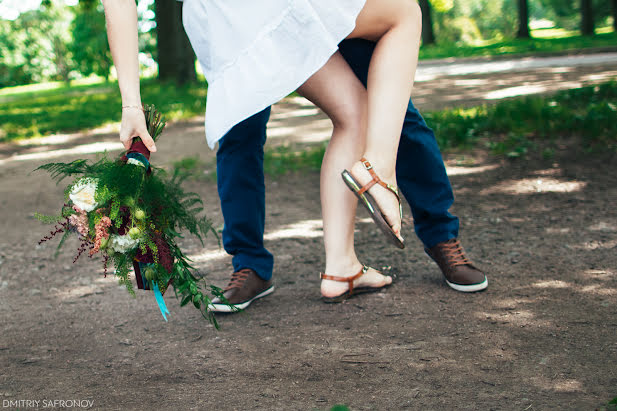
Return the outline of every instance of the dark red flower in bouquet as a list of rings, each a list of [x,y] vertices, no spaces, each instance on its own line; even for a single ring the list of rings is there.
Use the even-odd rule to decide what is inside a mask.
[[[173,270],[174,258],[171,252],[169,245],[160,232],[157,231],[153,233],[152,239],[156,246],[157,250],[156,260],[167,272],[171,274]],[[135,259],[139,262],[147,264],[151,264],[155,262],[155,259],[152,250],[148,249],[148,253],[144,253],[140,249],[135,257]]]

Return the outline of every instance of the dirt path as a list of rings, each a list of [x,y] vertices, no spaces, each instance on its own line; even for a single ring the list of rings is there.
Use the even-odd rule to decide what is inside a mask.
[[[336,403],[346,403],[354,409],[592,409],[617,396],[617,211],[614,206],[617,195],[616,157],[608,155],[584,156],[565,143],[550,162],[534,158],[508,163],[477,152],[446,156],[457,200],[452,211],[462,219],[461,238],[471,257],[489,274],[490,290],[473,296],[456,293],[443,285],[438,268],[425,256],[408,220],[405,227],[409,247],[403,252],[388,247],[363,212],[358,218],[357,249],[364,262],[397,274],[398,283],[383,293],[363,296],[340,305],[324,305],[319,301],[318,272],[323,266],[317,173],[267,179],[267,247],[276,255],[276,293],[250,307],[246,313],[220,318],[222,330],[216,331],[191,308],[181,308],[171,294],[166,297],[171,316],[169,324],[163,321],[150,294],[140,292],[134,300],[110,277],[102,278],[100,262],[86,259],[71,265],[75,242],[68,243],[57,261],[52,259],[54,244],[35,245],[48,228],[32,218],[32,212],[53,213],[58,207],[62,191],[43,174],[27,174],[38,165],[54,157],[63,161],[85,156],[95,142],[115,141],[114,135],[73,136],[55,145],[0,147],[0,218],[3,236],[0,241],[0,400],[6,409],[16,409],[11,400],[93,400],[95,409],[328,409]],[[488,93],[509,88],[541,86],[547,90],[615,76],[616,65],[557,71],[540,69],[512,74],[449,76],[417,84],[416,100],[422,108],[485,100]],[[327,120],[301,101],[289,100],[274,109],[270,143],[321,141],[328,130]],[[213,158],[203,140],[201,120],[170,125],[155,161],[163,165],[198,152],[207,165]],[[224,285],[230,270],[229,260],[211,238],[204,249],[195,239],[185,239],[184,247],[213,284]],[[222,225],[214,181],[207,179],[186,183],[206,200],[208,216]]]

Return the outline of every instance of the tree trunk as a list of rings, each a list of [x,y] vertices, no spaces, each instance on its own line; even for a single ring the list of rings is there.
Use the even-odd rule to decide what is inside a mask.
[[[175,0],[156,0],[155,5],[155,10],[157,29],[157,50],[158,76],[160,80],[174,80],[178,85],[196,80],[195,63],[195,56],[182,25],[182,3]]]
[[[617,0],[612,0],[612,7],[613,25],[614,31],[617,32]]]
[[[581,30],[583,35],[594,35],[594,20],[593,13],[592,0],[581,0]]]
[[[431,8],[429,0],[419,0],[419,4],[421,8],[422,14],[422,45],[436,44],[433,28],[432,17],[431,12]]]
[[[195,63],[196,57],[182,23],[182,8],[184,3],[174,0],[173,1],[179,5],[179,17],[178,21],[179,28],[177,32],[177,45],[179,65],[178,72],[178,76],[177,80],[178,84],[189,83],[195,82],[197,78],[196,74]]]
[[[517,38],[530,38],[529,25],[529,19],[528,0],[518,0],[518,25]]]

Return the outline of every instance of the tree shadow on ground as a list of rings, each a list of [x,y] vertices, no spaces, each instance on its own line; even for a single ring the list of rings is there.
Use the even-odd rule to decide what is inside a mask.
[[[617,215],[610,199],[617,198],[613,156],[583,156],[568,149],[549,161],[531,158],[511,162],[480,154],[467,159],[466,172],[450,176],[457,196],[453,211],[462,221],[460,237],[471,258],[486,271],[491,285],[486,292],[467,295],[452,291],[442,283],[441,275],[414,237],[410,219],[406,220],[407,249],[401,252],[387,246],[372,223],[360,211],[356,237],[357,252],[363,261],[397,276],[397,283],[385,291],[356,298],[335,306],[320,302],[318,273],[324,265],[316,171],[267,179],[267,246],[276,257],[275,278],[277,289],[272,296],[254,303],[245,313],[218,317],[223,329],[215,331],[193,308],[180,308],[172,293],[166,297],[172,315],[168,324],[161,319],[151,295],[144,291],[131,298],[111,278],[101,279],[99,262],[85,260],[71,266],[71,243],[56,262],[51,259],[51,248],[32,247],[45,229],[27,218],[26,210],[56,207],[59,189],[44,182],[3,191],[7,196],[2,210],[15,210],[10,230],[22,230],[16,241],[3,243],[1,269],[3,334],[0,340],[1,366],[7,371],[1,378],[6,398],[68,396],[94,398],[97,406],[139,408],[146,404],[163,408],[198,406],[205,408],[325,408],[336,403],[347,403],[354,409],[451,408],[547,409],[596,407],[614,396],[617,375],[611,360],[615,355],[617,271],[616,243]],[[186,238],[183,244],[211,283],[224,286],[230,272],[230,261],[211,240],[203,249],[196,240]],[[190,187],[207,199],[207,214],[218,224],[222,223],[214,181],[189,181]],[[451,163],[456,165],[461,155],[453,155]]]

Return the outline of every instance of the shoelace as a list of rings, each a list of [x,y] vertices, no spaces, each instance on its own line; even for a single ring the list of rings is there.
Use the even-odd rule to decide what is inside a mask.
[[[443,244],[443,252],[445,259],[447,259],[452,266],[472,264],[470,260],[466,256],[462,247],[458,239],[453,239]]]
[[[233,273],[229,283],[225,289],[225,291],[227,291],[234,288],[241,288],[245,282],[247,280],[250,273],[250,270],[246,269],[242,269],[242,270]]]

